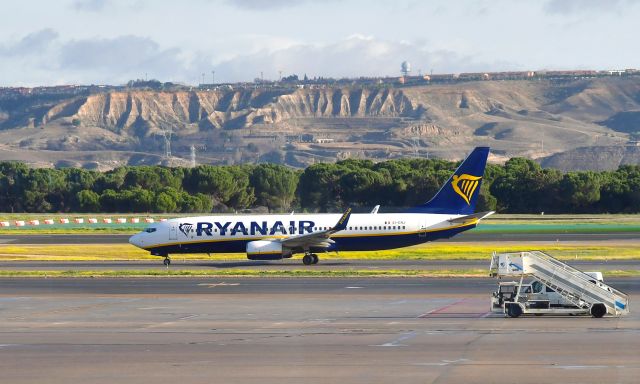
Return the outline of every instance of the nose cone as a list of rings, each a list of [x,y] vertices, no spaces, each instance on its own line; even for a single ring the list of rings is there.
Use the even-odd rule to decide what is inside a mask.
[[[142,248],[143,248],[143,244],[142,235],[140,234],[135,234],[129,238],[129,243],[137,247]]]

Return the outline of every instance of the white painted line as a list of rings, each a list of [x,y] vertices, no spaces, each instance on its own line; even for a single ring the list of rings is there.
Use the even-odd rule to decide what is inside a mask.
[[[355,286],[349,286],[345,287],[345,289],[363,289],[363,287]]]
[[[197,285],[201,286],[205,286],[210,288],[222,286],[238,286],[241,284],[239,283],[228,283],[222,282],[220,283],[202,283]]]
[[[394,340],[390,342],[378,345],[373,345],[375,346],[388,347],[402,347],[407,346],[406,344],[402,344],[402,342],[413,338],[418,334],[415,332],[406,332]]]

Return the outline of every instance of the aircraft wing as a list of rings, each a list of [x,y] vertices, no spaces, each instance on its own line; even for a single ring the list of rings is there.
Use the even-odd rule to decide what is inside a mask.
[[[474,220],[481,220],[495,213],[495,211],[489,211],[485,212],[480,212],[469,215],[464,216],[448,220],[451,224],[458,223],[465,223]]]
[[[328,230],[293,236],[280,240],[283,246],[290,247],[288,248],[301,247],[306,248],[311,247],[326,248],[335,242],[330,239],[331,235],[342,230],[346,229],[351,213],[351,208],[348,208],[334,226]]]

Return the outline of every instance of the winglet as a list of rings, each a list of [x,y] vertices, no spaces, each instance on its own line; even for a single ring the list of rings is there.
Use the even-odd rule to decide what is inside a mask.
[[[336,224],[333,228],[332,231],[340,231],[346,229],[349,219],[351,214],[352,208],[348,208],[343,214]]]

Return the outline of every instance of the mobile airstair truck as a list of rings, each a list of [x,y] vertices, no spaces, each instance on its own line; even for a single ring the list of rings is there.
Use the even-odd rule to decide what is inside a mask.
[[[498,290],[492,294],[491,311],[501,312],[512,318],[516,318],[524,314],[544,315],[549,314],[590,315],[599,319],[605,315],[618,316],[628,314],[629,296],[605,284],[602,280],[600,273],[586,273],[576,269],[539,250],[513,253],[493,254],[490,269],[490,276],[500,278],[519,278],[519,281],[503,282],[499,283]]]

